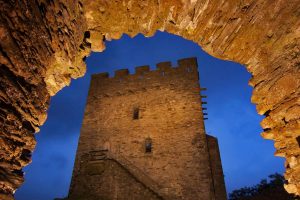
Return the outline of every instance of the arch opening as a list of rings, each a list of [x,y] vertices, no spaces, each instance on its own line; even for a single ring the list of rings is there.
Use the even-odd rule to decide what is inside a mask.
[[[107,43],[107,49],[101,53],[93,53],[86,60],[88,66],[86,75],[82,78],[72,81],[71,86],[65,88],[52,98],[48,120],[39,133],[37,151],[33,158],[33,162],[26,171],[27,177],[24,186],[17,191],[16,197],[31,193],[30,199],[35,199],[42,194],[31,192],[31,185],[38,185],[42,188],[37,191],[46,191],[50,185],[57,185],[56,194],[51,189],[49,193],[43,195],[52,195],[51,198],[66,196],[69,187],[79,132],[82,120],[84,107],[91,74],[109,71],[111,77],[115,70],[127,68],[132,74],[135,66],[149,64],[151,69],[155,68],[155,64],[161,61],[171,61],[175,63],[178,58],[187,57],[192,55],[198,58],[201,85],[208,89],[201,92],[208,102],[205,106],[209,119],[205,121],[208,133],[218,137],[219,141],[228,192],[240,187],[256,183],[263,177],[273,172],[274,168],[270,169],[270,166],[276,166],[282,170],[283,165],[282,160],[273,158],[273,143],[262,140],[259,134],[260,130],[259,123],[261,119],[256,113],[254,106],[249,101],[252,89],[246,84],[251,75],[240,65],[231,62],[215,59],[202,51],[198,45],[174,35],[158,32],[155,37],[149,38],[139,35],[132,39],[125,35],[121,40],[116,40]],[[39,178],[45,174],[43,165],[49,165],[48,172],[52,177],[47,184],[38,184]],[[253,176],[253,169],[249,167],[243,170],[247,164],[254,160],[260,160],[260,167],[253,166],[255,173],[261,175]],[[246,178],[234,183],[241,176]],[[130,110],[130,118],[132,118],[132,110]],[[260,152],[265,147],[265,153]],[[264,162],[265,158],[269,161],[268,163]],[[56,158],[60,162],[53,162]],[[249,157],[245,158],[246,151]],[[57,182],[63,177],[63,181]],[[35,192],[37,187],[32,188]],[[240,149],[244,148],[245,152]]]
[[[123,33],[133,36],[139,33],[149,36],[153,35],[156,30],[163,30],[196,42],[208,53],[218,58],[231,60],[244,64],[248,70],[253,76],[249,83],[254,89],[251,101],[256,104],[258,113],[267,117],[260,123],[264,130],[262,137],[275,141],[276,155],[286,158],[286,169],[285,178],[289,181],[284,188],[291,193],[299,194],[300,175],[299,170],[299,148],[296,138],[300,135],[299,128],[299,57],[300,53],[299,42],[299,2],[295,1],[287,4],[281,1],[266,2],[262,0],[254,2],[245,2],[225,1],[221,4],[217,1],[168,1],[164,2],[148,1],[143,2],[135,1],[121,2],[91,1],[83,0],[81,1],[48,1],[4,3],[1,7],[1,56],[1,107],[3,111],[1,116],[3,153],[1,155],[2,164],[1,197],[11,199],[13,192],[23,183],[23,176],[20,170],[29,163],[27,150],[33,151],[35,144],[34,134],[45,121],[50,97],[66,85],[70,84],[71,78],[77,78],[85,73],[84,61],[91,49],[95,51],[101,50],[103,44],[96,41],[120,38]]]

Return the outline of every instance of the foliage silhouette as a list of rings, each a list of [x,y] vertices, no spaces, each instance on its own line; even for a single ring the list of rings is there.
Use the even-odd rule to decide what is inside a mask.
[[[265,179],[261,180],[260,183],[254,186],[250,187],[244,187],[240,189],[232,191],[229,195],[229,200],[300,200],[300,198],[286,192],[283,185],[284,185],[285,181],[284,177],[278,173],[274,173],[276,174],[269,175],[269,183],[267,179]]]

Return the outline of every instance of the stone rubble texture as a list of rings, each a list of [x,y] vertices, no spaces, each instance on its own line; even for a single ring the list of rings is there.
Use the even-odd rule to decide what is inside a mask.
[[[71,79],[83,76],[86,70],[84,60],[92,50],[100,52],[105,49],[104,40],[119,39],[124,33],[132,36],[141,33],[148,37],[152,36],[157,29],[181,36],[198,44],[209,54],[218,58],[242,63],[253,76],[249,83],[254,88],[251,100],[256,105],[258,113],[266,117],[261,123],[264,130],[262,134],[263,138],[273,140],[277,150],[275,155],[285,157],[286,161],[285,165],[286,169],[285,177],[288,181],[285,187],[288,192],[300,195],[300,122],[299,118],[300,108],[300,0],[283,1],[279,0],[246,0],[242,1],[234,0],[230,1],[204,0],[143,0],[114,1],[100,0],[35,0],[0,0],[0,61],[1,65],[0,82],[0,124],[1,128],[0,147],[0,192],[0,199],[13,199],[13,193],[23,182],[22,168],[31,162],[31,153],[35,146],[34,135],[46,119],[50,96],[54,95],[62,88],[70,83]]]
[[[150,70],[149,66],[136,67],[135,73],[130,75],[127,69],[116,70],[114,77],[109,78],[107,73],[96,74],[92,76],[76,156],[71,185],[68,200],[89,199],[91,195],[96,199],[143,199],[147,200],[156,195],[155,199],[174,200],[184,199],[189,200],[206,200],[210,199],[221,200],[227,200],[224,178],[218,146],[217,139],[206,134],[204,123],[204,115],[202,111],[202,100],[200,93],[198,67],[196,58],[185,58],[178,61],[177,67],[172,67],[170,62],[157,63],[157,70]],[[146,152],[146,140],[151,140],[152,147],[151,152]],[[110,162],[115,163],[114,172],[110,168]],[[142,183],[143,187],[137,187]],[[134,117],[135,109],[137,113]]]

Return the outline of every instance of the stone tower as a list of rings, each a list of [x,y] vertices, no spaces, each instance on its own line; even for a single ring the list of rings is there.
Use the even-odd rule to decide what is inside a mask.
[[[92,78],[80,136],[72,180],[68,199],[77,200],[85,199],[126,200],[154,200],[158,199],[173,200],[179,199],[190,200],[226,200],[226,193],[217,139],[205,134],[203,107],[204,103],[201,99],[197,61],[195,57],[178,60],[178,67],[172,67],[170,62],[157,63],[157,70],[150,71],[149,66],[136,67],[135,74],[129,74],[128,69],[117,70],[114,77],[110,78],[107,73],[95,74]]]

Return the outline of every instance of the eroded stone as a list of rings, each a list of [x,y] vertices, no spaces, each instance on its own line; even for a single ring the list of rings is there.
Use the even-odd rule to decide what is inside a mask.
[[[218,58],[235,61],[245,65],[247,69],[253,76],[249,84],[254,87],[252,102],[256,104],[258,113],[266,116],[262,123],[265,131],[262,135],[267,139],[274,139],[277,150],[275,154],[286,158],[286,177],[288,184],[284,187],[290,192],[300,195],[300,173],[299,162],[295,163],[294,157],[298,158],[300,154],[298,139],[300,135],[299,104],[300,82],[299,78],[300,62],[300,29],[299,0],[289,2],[281,1],[250,0],[244,1],[190,1],[186,0],[150,1],[130,0],[126,1],[82,0],[61,0],[53,1],[39,0],[37,1],[2,1],[0,9],[0,61],[1,65],[0,82],[0,112],[1,140],[0,155],[1,159],[0,168],[0,188],[2,199],[11,199],[15,189],[19,187],[23,180],[23,174],[19,171],[31,161],[28,152],[32,151],[35,145],[34,134],[45,121],[50,97],[70,83],[71,78],[77,78],[85,73],[84,58],[88,56],[91,50],[100,51],[104,46],[103,40],[116,39],[120,38],[122,34],[127,34],[132,37],[140,33],[148,37],[153,35],[156,30],[166,31],[183,37],[197,43],[208,53]],[[90,37],[86,34],[90,31]]]

